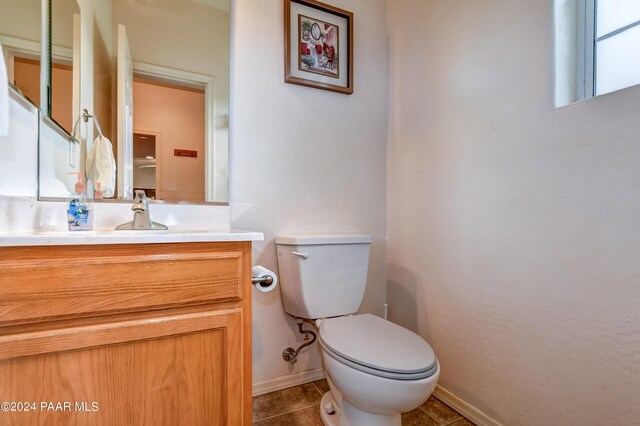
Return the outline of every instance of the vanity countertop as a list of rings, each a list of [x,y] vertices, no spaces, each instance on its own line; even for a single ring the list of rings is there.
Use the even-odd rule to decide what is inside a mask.
[[[249,241],[260,241],[264,239],[264,235],[259,232],[254,232],[231,229],[201,229],[175,228],[167,230],[131,231],[100,230],[88,231],[45,231],[37,230],[29,231],[0,233],[0,246],[40,246],[73,245],[122,244],[181,243],[186,242],[226,242]]]

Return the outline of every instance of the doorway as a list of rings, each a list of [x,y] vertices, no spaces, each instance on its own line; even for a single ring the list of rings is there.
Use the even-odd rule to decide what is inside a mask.
[[[136,144],[146,149],[145,155],[140,155],[138,162],[142,165],[142,169],[134,165],[134,170],[144,171],[145,184],[150,184],[151,174],[155,175],[154,199],[173,202],[182,201],[200,203],[206,201],[206,169],[205,165],[206,153],[206,110],[204,89],[192,85],[182,84],[164,79],[155,79],[134,74],[133,84],[134,124],[134,153]],[[139,186],[134,175],[134,187]],[[153,155],[149,151],[152,144],[154,148]],[[153,157],[154,164],[150,163],[151,159],[145,157]],[[152,187],[145,187],[145,192]]]
[[[143,190],[148,199],[156,200],[157,176],[156,171],[157,167],[156,154],[156,136],[149,134],[134,133],[133,138],[133,184],[134,190]]]

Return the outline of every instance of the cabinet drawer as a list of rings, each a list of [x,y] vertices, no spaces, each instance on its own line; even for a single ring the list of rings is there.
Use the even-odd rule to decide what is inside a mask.
[[[193,305],[221,301],[241,301],[243,284],[249,285],[251,278],[244,275],[243,243],[218,243],[161,244],[97,246],[13,247],[9,250],[0,247],[0,326],[13,324],[38,322],[51,319],[101,315],[107,313],[136,311]]]

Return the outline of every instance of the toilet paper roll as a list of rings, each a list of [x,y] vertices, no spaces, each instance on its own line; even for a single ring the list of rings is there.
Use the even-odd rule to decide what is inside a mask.
[[[270,284],[262,283],[258,283],[254,284],[256,288],[262,292],[266,293],[271,291],[277,286],[278,282],[278,278],[274,272],[262,266],[257,265],[252,268],[252,274],[254,278],[264,278],[270,276],[274,279]]]

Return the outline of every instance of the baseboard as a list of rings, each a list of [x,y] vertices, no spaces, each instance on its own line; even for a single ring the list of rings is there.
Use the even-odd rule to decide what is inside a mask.
[[[453,409],[478,426],[502,426],[499,422],[490,417],[478,409],[464,401],[439,385],[437,385],[433,393],[434,396]]]
[[[262,382],[253,384],[252,389],[253,396],[256,396],[296,386],[310,382],[322,379],[325,377],[323,368],[316,369],[307,371]]]

